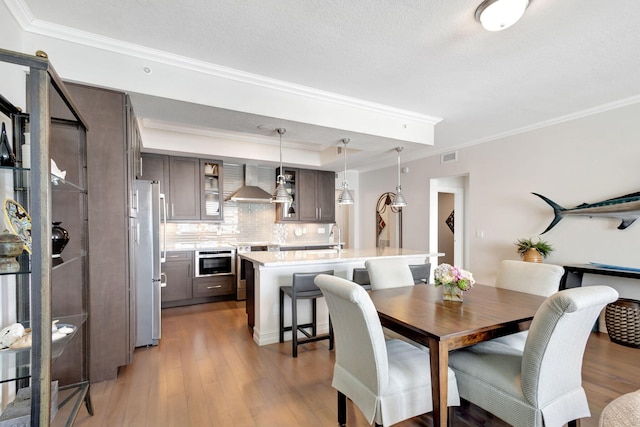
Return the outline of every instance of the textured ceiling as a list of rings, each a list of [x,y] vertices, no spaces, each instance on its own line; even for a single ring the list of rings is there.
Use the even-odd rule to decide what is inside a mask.
[[[608,105],[640,100],[640,30],[640,2],[633,0],[606,2],[599,0],[533,0],[521,21],[503,32],[486,32],[474,19],[474,11],[481,0],[306,0],[192,0],[188,2],[169,0],[111,0],[107,2],[22,0],[36,19],[122,41],[320,90],[441,118],[435,129],[435,147],[415,147],[416,156],[430,155],[601,108]],[[244,126],[241,115],[237,120],[229,120],[228,131],[256,133],[255,123]],[[159,108],[146,108],[141,100],[140,110],[151,119],[164,120]],[[353,159],[355,166],[365,167],[368,158]],[[399,141],[386,141],[390,150]],[[213,126],[209,123],[190,123],[195,126]]]

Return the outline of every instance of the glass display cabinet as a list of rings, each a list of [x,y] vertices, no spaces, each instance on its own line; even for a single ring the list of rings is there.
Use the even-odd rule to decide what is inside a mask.
[[[10,233],[20,236],[26,249],[17,257],[18,267],[0,270],[0,284],[3,288],[0,303],[1,327],[23,328],[20,346],[13,344],[0,349],[0,394],[3,412],[0,418],[25,423],[24,412],[28,415],[32,426],[50,426],[55,416],[55,425],[71,425],[83,404],[92,415],[89,380],[88,309],[89,286],[88,279],[88,247],[86,123],[45,54],[40,52],[33,56],[0,49],[0,65],[14,75],[26,75],[26,112],[16,107],[3,95],[0,81],[0,121],[10,123],[11,143],[15,158],[14,163],[0,167],[0,177],[5,225]]]

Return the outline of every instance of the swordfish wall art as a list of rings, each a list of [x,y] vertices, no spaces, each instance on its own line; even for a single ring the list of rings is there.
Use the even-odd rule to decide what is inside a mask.
[[[531,193],[539,197],[552,207],[554,211],[554,218],[552,222],[542,234],[550,230],[565,216],[579,216],[616,218],[622,220],[617,229],[624,230],[636,221],[640,215],[640,191],[622,196],[590,204],[584,203],[572,208],[564,208],[548,198],[537,193]]]

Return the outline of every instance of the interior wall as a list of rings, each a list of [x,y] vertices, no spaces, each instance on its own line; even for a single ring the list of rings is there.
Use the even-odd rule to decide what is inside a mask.
[[[429,179],[469,174],[467,199],[469,267],[479,283],[493,284],[500,261],[504,259],[518,259],[514,243],[519,238],[537,237],[550,224],[554,216],[552,208],[531,193],[537,192],[568,208],[574,207],[584,202],[591,203],[639,191],[640,177],[637,172],[640,159],[640,145],[637,141],[640,130],[640,104],[634,104],[493,141],[460,149],[457,162],[441,164],[439,156],[406,162],[412,173],[403,176],[403,191],[409,204],[404,210],[404,248],[428,249]],[[605,218],[567,217],[542,236],[556,249],[545,262],[556,264],[570,264],[596,262],[639,267],[637,243],[640,237],[640,224],[634,224],[626,230],[617,230],[620,220]],[[361,198],[370,204],[374,194],[387,190],[395,180],[395,167],[361,174]],[[373,219],[366,210],[360,218],[363,247],[373,243]],[[606,277],[586,276],[584,282],[615,283]],[[640,288],[634,280],[631,293],[640,293]]]

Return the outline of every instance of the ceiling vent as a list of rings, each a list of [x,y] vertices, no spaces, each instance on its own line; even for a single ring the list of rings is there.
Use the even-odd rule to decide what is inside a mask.
[[[454,162],[458,160],[458,153],[459,152],[456,151],[452,152],[444,154],[441,155],[441,163],[445,163]]]

